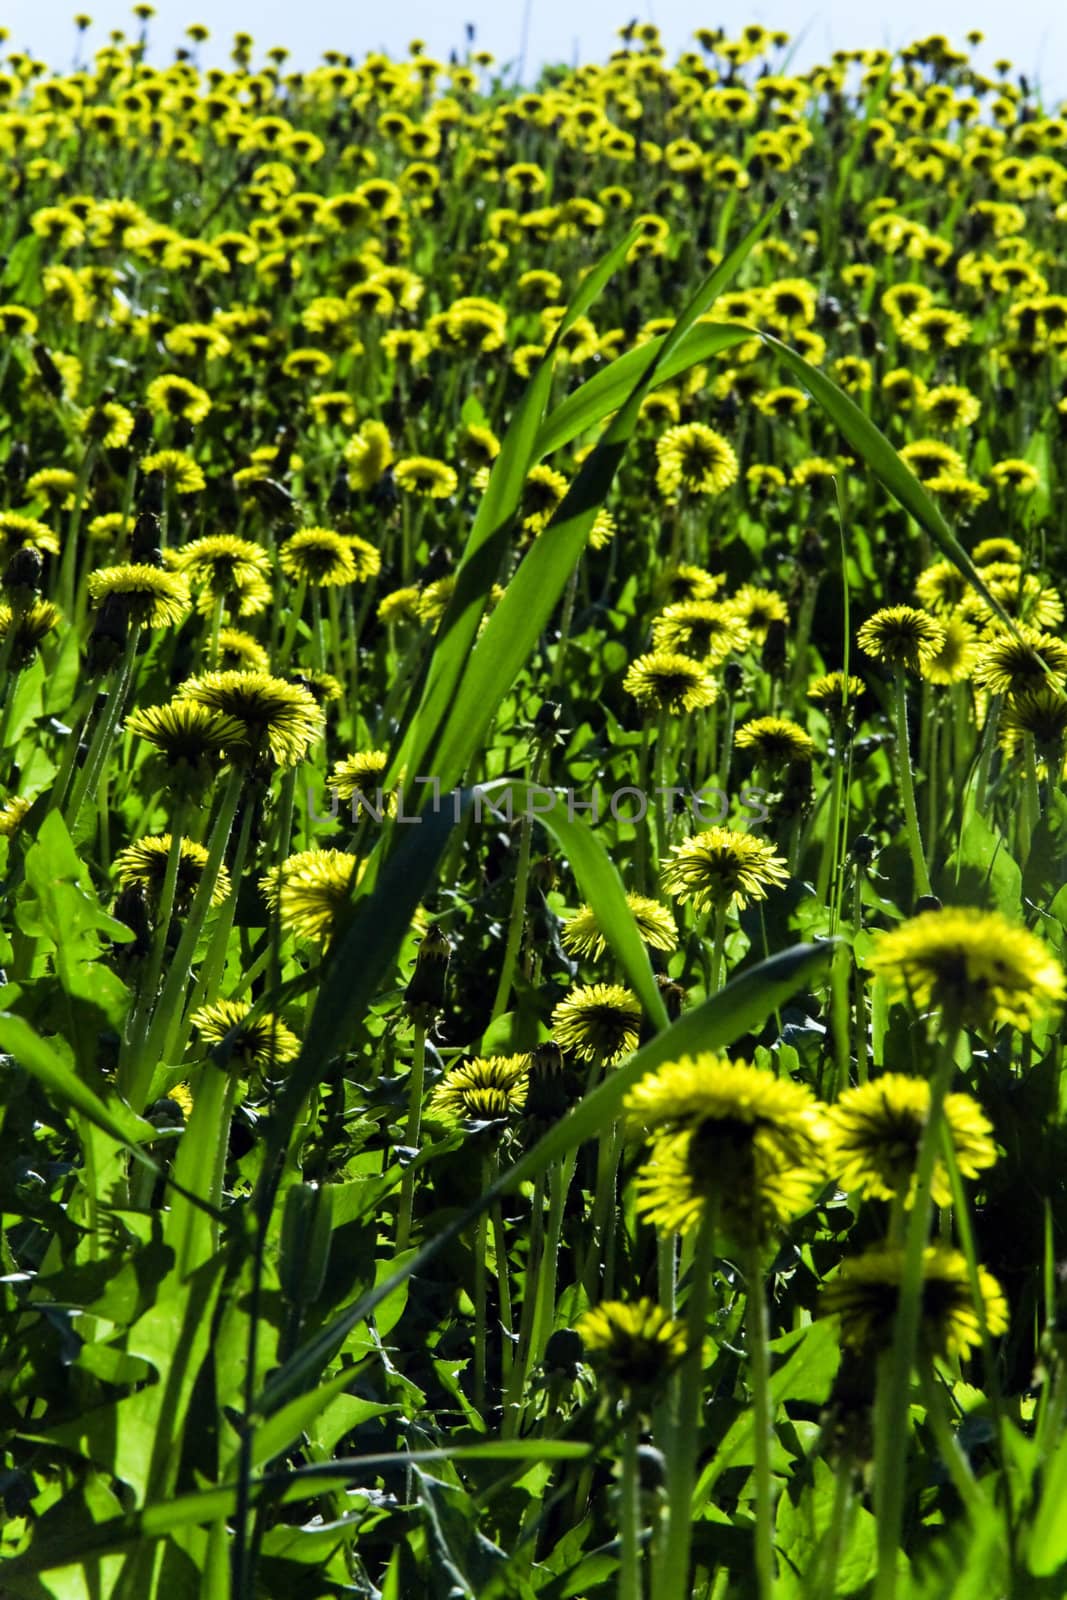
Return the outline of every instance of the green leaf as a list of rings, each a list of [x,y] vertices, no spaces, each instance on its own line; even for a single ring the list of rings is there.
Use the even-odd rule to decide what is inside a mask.
[[[955,880],[955,891],[960,903],[994,907],[1013,920],[1019,920],[1022,910],[1022,874],[999,831],[976,809],[969,809],[957,849],[950,855],[946,870],[949,877]]]
[[[826,967],[835,943],[801,945],[769,958],[728,983],[722,991],[674,1022],[590,1093],[564,1119],[547,1132],[523,1158],[504,1173],[469,1208],[437,1233],[404,1266],[361,1296],[295,1352],[269,1380],[258,1402],[258,1409],[267,1415],[320,1374],[345,1338],[407,1277],[420,1272],[445,1244],[454,1239],[496,1199],[537,1176],[561,1156],[612,1122],[627,1091],[642,1075],[663,1061],[702,1050],[721,1049],[757,1026]]]
[[[837,1487],[837,1475],[824,1460],[816,1458],[808,1463],[812,1481],[807,1484],[799,1473],[779,1502],[776,1521],[777,1543],[781,1556],[777,1594],[781,1600],[807,1600],[812,1592],[810,1581],[817,1569],[817,1562],[827,1559],[826,1547],[832,1523]],[[862,1504],[854,1507],[847,1524],[846,1541],[838,1559],[834,1587],[819,1589],[822,1595],[856,1595],[873,1575],[877,1563],[875,1518]]]
[[[594,911],[599,926],[654,1025],[661,1030],[668,1025],[668,1017],[635,919],[627,903],[622,879],[604,847],[584,820],[569,815],[564,794],[556,794],[552,811],[542,812],[539,807],[546,797],[543,789],[536,792],[526,782],[503,779],[483,786],[489,795],[511,790],[516,811],[535,815],[555,838],[567,856],[581,892]]]
[[[1031,1530],[1027,1563],[1034,1576],[1051,1576],[1067,1564],[1067,1517],[1063,1514],[1067,1501],[1067,1435],[1062,1435],[1043,1471],[1041,1498]]]
[[[465,669],[492,586],[497,580],[529,468],[535,461],[535,442],[550,392],[559,341],[579,316],[583,316],[624,261],[637,234],[636,228],[598,263],[583,281],[554,333],[553,338],[508,427],[457,570],[455,587],[438,630],[425,684],[410,697],[403,722],[410,723],[390,764],[388,783],[393,783],[401,769],[417,775],[447,713]]]
[[[298,1397],[281,1408],[268,1419],[255,1427],[252,1440],[252,1463],[253,1469],[265,1465],[288,1449],[310,1428],[317,1418],[353,1381],[351,1372],[347,1369],[318,1387]]]
[[[132,1514],[108,1519],[90,1528],[55,1531],[37,1539],[27,1552],[8,1561],[4,1571],[5,1583],[87,1560],[132,1544],[158,1539],[183,1526],[205,1526],[232,1516],[237,1502],[237,1485],[229,1484],[197,1492],[159,1500]],[[575,1441],[529,1439],[344,1457],[325,1463],[268,1472],[250,1480],[251,1503],[256,1505],[266,1491],[274,1503],[289,1504],[316,1499],[333,1488],[343,1489],[372,1469],[400,1469],[439,1462],[463,1461],[528,1462],[546,1461],[577,1462],[589,1458],[591,1445]]]
[[[618,409],[663,349],[668,335],[660,335],[621,355],[583,384],[556,407],[543,424],[536,440],[535,457],[540,460],[562,447]],[[726,350],[755,337],[753,329],[741,323],[699,324],[690,330],[668,357],[659,361],[656,371],[656,385],[663,384],[697,364],[713,358]]]
[[[103,1131],[124,1144],[147,1162],[137,1143],[155,1137],[155,1128],[135,1115],[124,1103],[113,1098],[105,1101],[83,1082],[53,1046],[39,1035],[24,1019],[10,1012],[2,1012],[0,1016],[0,1047],[9,1052],[19,1066],[36,1078],[57,1101],[82,1114]]]
[[[732,279],[777,211],[777,205],[754,227],[728,257],[706,277],[654,355],[576,477],[549,525],[539,534],[490,617],[468,661],[435,748],[433,769],[445,791],[460,780],[503,698],[513,684],[547,622],[586,543],[597,514],[604,503],[637,422],[642,401],[685,338]]]
[[[964,575],[972,586],[1013,632],[1014,627],[1003,608],[990,592],[967,553],[951,531],[937,506],[879,429],[833,381],[797,353],[772,335],[762,331],[759,336],[804,386],[883,485],[924,529],[941,551]]]
[[[13,247],[8,255],[0,281],[6,299],[27,307],[38,306],[43,298],[42,259],[43,240],[36,234],[29,231]]]

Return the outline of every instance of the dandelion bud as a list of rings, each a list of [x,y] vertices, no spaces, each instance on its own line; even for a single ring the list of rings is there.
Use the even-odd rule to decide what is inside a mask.
[[[30,546],[24,546],[13,554],[6,566],[4,576],[4,588],[17,598],[19,591],[27,596],[40,591],[43,568],[43,558],[39,551]]]
[[[349,510],[351,503],[351,494],[348,483],[347,473],[344,469],[336,474],[327,499],[327,510],[331,515],[336,516]]]
[[[131,560],[145,564],[162,566],[162,557],[159,547],[161,527],[159,517],[153,512],[144,510],[137,516],[131,542]]]
[[[451,953],[450,941],[438,925],[432,924],[419,945],[414,972],[405,991],[404,999],[409,1011],[435,1014],[441,1010],[445,1000],[447,972]]]
[[[100,607],[87,647],[87,664],[89,672],[94,676],[110,671],[121,659],[128,631],[128,611],[123,595],[115,593],[107,596]]]
[[[584,1353],[583,1339],[575,1329],[559,1329],[552,1333],[546,1344],[542,1365],[545,1376],[548,1380],[565,1381],[574,1381]]]
[[[663,974],[656,974],[656,981],[670,1020],[674,1021],[680,1016],[684,1004],[686,993],[684,986],[675,982]]]
[[[853,843],[851,853],[853,859],[859,867],[867,868],[872,863],[877,847],[876,842],[873,837],[868,834],[860,834]]]
[[[146,888],[140,881],[131,883],[122,889],[116,899],[113,914],[116,920],[126,925],[134,936],[134,944],[123,946],[123,952],[140,956],[147,955],[149,948],[149,920]]]
[[[20,492],[28,471],[29,461],[29,448],[21,439],[12,445],[5,462],[4,473],[5,480],[16,497]]]
[[[162,473],[156,472],[151,472],[144,476],[140,487],[139,504],[139,511],[157,514],[163,510],[164,500],[165,480]]]
[[[33,348],[33,355],[42,382],[46,390],[55,398],[61,397],[63,390],[63,380],[62,375],[47,348],[36,343]]]
[[[773,620],[768,628],[761,655],[762,669],[772,676],[778,676],[784,671],[787,660],[786,644],[787,640],[787,626],[782,620]]]

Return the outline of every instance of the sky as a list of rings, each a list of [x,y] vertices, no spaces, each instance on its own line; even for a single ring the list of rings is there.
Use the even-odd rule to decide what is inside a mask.
[[[208,24],[213,38],[200,55],[205,65],[224,61],[229,39],[236,30],[249,31],[262,49],[278,44],[290,49],[292,67],[311,67],[327,48],[362,56],[369,48],[402,54],[413,37],[424,38],[431,53],[446,60],[450,48],[465,49],[465,22],[474,23],[477,47],[492,50],[502,63],[520,59],[527,10],[525,60],[528,73],[545,61],[603,60],[614,46],[616,29],[632,17],[657,22],[671,53],[687,46],[697,25],[721,25],[734,34],[749,20],[787,31],[799,42],[795,62],[802,67],[827,58],[834,49],[901,45],[937,30],[961,46],[970,28],[984,30],[988,39],[975,58],[986,71],[996,57],[1005,56],[1051,96],[1067,94],[1067,8],[1058,0],[1014,0],[1009,8],[999,0],[894,0],[881,11],[867,7],[861,16],[854,0],[715,0],[629,0],[552,0],[391,0],[380,6],[333,0],[156,0],[157,15],[150,25],[149,58],[161,64],[171,59],[189,21]],[[10,42],[61,68],[71,64],[74,46],[73,13],[83,10],[94,19],[88,38],[90,50],[106,42],[110,29],[137,30],[128,0],[2,0],[0,18],[10,31]]]

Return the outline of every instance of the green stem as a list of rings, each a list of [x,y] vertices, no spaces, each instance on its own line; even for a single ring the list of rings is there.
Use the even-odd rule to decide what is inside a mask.
[[[1025,782],[1023,802],[1019,809],[1018,860],[1024,863],[1029,859],[1032,836],[1040,821],[1041,811],[1037,772],[1037,762],[1034,735],[1024,734],[1024,776]]]
[[[171,840],[157,912],[157,919],[149,961],[138,986],[137,998],[130,1021],[127,1048],[120,1063],[118,1079],[121,1094],[129,1093],[128,1077],[136,1068],[162,971],[174,905],[185,823],[189,802],[184,798],[179,801],[172,819]]]
[[[346,677],[342,642],[343,636],[340,614],[340,600],[337,586],[332,585],[327,588],[327,602],[329,617],[329,637],[332,659],[332,669],[339,682],[344,686]]]
[[[122,661],[115,684],[99,717],[85,762],[75,776],[70,801],[66,810],[65,821],[69,832],[73,835],[86,794],[96,791],[100,775],[121,717],[133,670],[139,639],[138,630],[134,625],[128,636]]]
[[[215,670],[218,664],[219,648],[219,639],[225,603],[225,595],[221,590],[214,598],[212,605],[207,658],[208,657],[208,670]]]
[[[549,1174],[549,1215],[541,1261],[536,1283],[532,1333],[523,1363],[516,1367],[517,1382],[513,1386],[516,1394],[521,1397],[525,1392],[530,1372],[542,1356],[552,1331],[555,1318],[558,1262],[564,1210],[576,1163],[576,1153],[572,1151],[560,1161],[553,1164]],[[517,1431],[522,1431],[520,1417]]]
[[[654,760],[656,868],[661,869],[666,855],[668,840],[664,789],[667,754],[667,736],[669,724],[668,709],[664,705],[658,712]]]
[[[528,804],[524,809],[520,827],[519,849],[504,957],[491,1015],[492,1022],[506,1011],[511,992],[520,952],[525,923],[527,895],[532,845],[533,815]],[[530,763],[530,781],[535,788],[540,783],[544,762],[543,754]]]
[[[619,1516],[621,1564],[617,1600],[641,1600],[642,1590],[639,1535],[640,1519],[640,1488],[638,1464],[638,1422],[634,1420],[627,1423],[623,1434]]]
[[[711,959],[709,975],[708,997],[718,993],[722,986],[723,974],[727,908],[726,903],[721,903],[715,907]]]
[[[513,1318],[506,1239],[500,1202],[495,1200],[490,1208],[490,1218],[492,1230],[497,1279],[499,1308],[499,1320],[502,1332],[501,1355],[501,1368],[502,1386],[505,1393],[511,1375],[514,1353],[512,1338]],[[495,1168],[490,1180],[495,1177]]]
[[[209,908],[241,793],[245,774],[241,768],[233,768],[222,796],[207,848],[208,856],[149,1030],[130,1088],[130,1100],[135,1110],[141,1110],[156,1067],[167,1061],[181,1023],[182,1005],[195,951]]]
[[[82,459],[74,492],[74,505],[71,512],[62,553],[58,587],[59,593],[58,606],[65,616],[71,617],[74,606],[78,560],[79,530],[88,484],[97,450],[97,446],[94,440],[88,444]]]
[[[474,1264],[475,1268],[474,1289],[474,1405],[478,1412],[484,1416],[486,1401],[487,1264],[487,1214],[484,1209],[477,1220],[474,1241]],[[484,1182],[488,1187],[488,1176]]]
[[[312,659],[315,670],[322,673],[326,672],[326,651],[321,586],[315,585],[311,589],[312,631]]]
[[[531,1221],[516,1357],[503,1397],[502,1437],[514,1437],[521,1417],[522,1385],[528,1366],[528,1353],[533,1333],[537,1288],[544,1257],[543,1177],[540,1173],[532,1180]]]
[[[245,807],[231,871],[232,891],[225,904],[218,909],[217,917],[207,952],[183,1018],[173,1050],[176,1059],[183,1055],[191,1030],[191,1014],[201,1006],[211,1004],[216,1000],[220,983],[225,969],[226,957],[249,845],[254,806],[249,799]]]
[[[908,728],[906,686],[903,671],[897,670],[894,683],[894,705],[898,778],[913,869],[916,895],[931,895],[931,886],[919,827],[911,769],[911,757]]]
[[[549,696],[557,688],[562,680],[563,666],[568,646],[575,607],[579,568],[580,563],[576,562],[571,571],[565,592],[559,636],[550,679]]]
[[[673,1317],[676,1310],[677,1266],[677,1235],[673,1232],[657,1236],[657,1292],[660,1305]]]
[[[924,1357],[920,1363],[920,1375],[927,1416],[943,1464],[946,1468],[972,1522],[978,1527],[988,1515],[989,1507],[985,1496],[980,1489],[960,1448],[958,1440],[951,1428],[946,1410],[944,1393],[929,1359]]]
[[[820,859],[816,882],[816,898],[819,903],[827,903],[832,882],[836,882],[840,836],[840,824],[844,768],[839,749],[834,763],[830,795],[830,809]]]
[[[829,1524],[823,1537],[819,1567],[813,1575],[810,1593],[833,1596],[838,1593],[838,1570],[844,1549],[852,1500],[853,1465],[847,1454],[842,1454],[837,1463],[834,1496]]]
[[[863,1085],[869,1080],[867,987],[863,977],[861,964],[853,957],[851,961],[854,980],[855,1028],[854,1043],[857,1083]],[[863,930],[862,888],[865,869],[863,862],[854,858],[853,934],[858,936]]]
[[[748,1335],[753,1408],[756,1508],[755,1562],[760,1600],[773,1600],[776,1586],[774,1548],[774,1515],[771,1452],[773,1436],[773,1410],[770,1389],[770,1373],[768,1317],[759,1247],[754,1244],[749,1251],[747,1307]]]
[[[306,578],[301,578],[298,582],[295,598],[287,619],[285,631],[276,658],[279,663],[290,663],[294,641],[302,617],[308,585]]]
[[[409,1081],[408,1112],[404,1143],[410,1148],[417,1148],[420,1135],[424,1083],[426,1028],[424,1023],[415,1022],[412,1049],[412,1063]],[[402,1178],[397,1227],[397,1252],[404,1251],[410,1238],[414,1191],[414,1173],[410,1165],[405,1170]]]
[[[943,1103],[953,1076],[955,1050],[960,1031],[958,1025],[948,1026],[931,1082],[930,1103],[916,1161],[916,1186],[905,1240],[903,1269],[892,1344],[879,1376],[875,1418],[876,1473],[875,1486],[878,1550],[878,1567],[873,1600],[895,1600],[898,1552],[902,1530],[909,1432],[908,1394],[921,1320],[924,1258],[932,1212],[931,1184],[939,1145]]]
[[[703,1352],[716,1243],[716,1218],[714,1208],[709,1205],[700,1224],[690,1279],[686,1311],[687,1353],[677,1380],[677,1400],[667,1456],[667,1530],[657,1553],[653,1576],[654,1600],[679,1600],[690,1592],[690,1555],[692,1532],[692,1501],[702,1417],[703,1373]]]

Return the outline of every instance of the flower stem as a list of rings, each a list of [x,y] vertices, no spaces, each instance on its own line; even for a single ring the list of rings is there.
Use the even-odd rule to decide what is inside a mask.
[[[770,1389],[770,1370],[767,1309],[759,1247],[754,1244],[749,1251],[747,1306],[748,1336],[752,1392],[755,1454],[756,1526],[755,1563],[760,1600],[772,1600],[776,1585],[774,1552],[773,1491],[771,1468],[771,1448],[773,1436],[773,1413]]]
[[[703,1349],[716,1244],[716,1218],[714,1209],[709,1205],[700,1224],[690,1278],[686,1311],[687,1353],[677,1380],[676,1402],[667,1455],[667,1489],[668,1517],[665,1535],[657,1551],[652,1587],[655,1600],[677,1600],[688,1593],[692,1528],[692,1500],[701,1423],[703,1383]]]
[[[635,1419],[627,1424],[623,1433],[619,1514],[621,1565],[618,1590],[618,1600],[641,1600],[642,1590],[639,1536],[640,1514],[640,1491],[638,1467],[638,1424]]]
[[[143,1050],[131,1068],[130,1101],[135,1110],[141,1110],[150,1087],[152,1075],[158,1065],[166,1062],[181,1022],[182,1004],[197,943],[207,915],[240,797],[245,774],[241,768],[233,768],[223,794],[208,845],[208,856],[160,998],[155,1008]]]
[[[157,920],[148,966],[141,978],[128,1032],[128,1046],[120,1063],[118,1082],[121,1094],[126,1092],[126,1075],[140,1052],[162,970],[173,911],[181,853],[181,846],[189,801],[182,799],[176,808],[172,823],[171,839],[157,913]]]
[[[918,820],[911,770],[911,757],[908,728],[906,688],[903,672],[898,669],[894,683],[894,704],[898,777],[913,868],[915,890],[918,895],[930,895],[931,887]]]
[[[81,809],[87,795],[95,791],[121,717],[133,672],[134,663],[139,641],[138,629],[134,625],[128,635],[123,658],[115,684],[100,714],[85,762],[75,777],[64,821],[73,836]]]
[[[404,1141],[409,1147],[416,1148],[420,1134],[424,1080],[426,1029],[424,1023],[415,1022],[412,1049],[412,1063],[409,1081],[408,1115]],[[403,1174],[398,1212],[397,1235],[397,1252],[405,1250],[410,1236],[414,1191],[414,1174],[409,1164]]]
[[[903,1521],[906,1464],[909,1436],[908,1390],[916,1351],[922,1311],[923,1262],[932,1212],[932,1179],[939,1146],[943,1103],[952,1078],[959,1027],[948,1027],[931,1081],[929,1107],[916,1161],[916,1186],[905,1240],[903,1269],[892,1345],[880,1372],[875,1414],[875,1496],[879,1561],[873,1600],[895,1600],[898,1552]]]
[[[931,1362],[925,1358],[921,1364],[921,1380],[928,1421],[934,1436],[942,1461],[971,1520],[978,1526],[989,1510],[985,1495],[981,1491],[961,1450],[957,1437],[952,1431],[946,1411],[944,1394]]]
[[[491,1015],[492,1022],[505,1013],[511,995],[512,987],[521,947],[526,917],[526,905],[532,845],[533,816],[530,806],[525,806],[520,825],[519,851],[516,867],[514,889],[503,961]],[[539,756],[529,765],[530,781],[535,788],[540,782],[544,766],[543,756]]]

